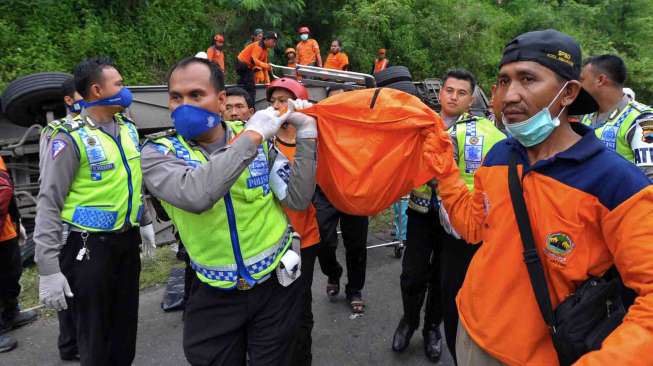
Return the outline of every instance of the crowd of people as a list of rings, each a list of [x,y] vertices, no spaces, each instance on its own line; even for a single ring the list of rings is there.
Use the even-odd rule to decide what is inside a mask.
[[[224,87],[224,38],[218,34],[207,54],[178,61],[167,74],[168,104],[175,129],[146,136],[143,144],[134,123],[124,112],[133,99],[116,65],[107,58],[90,58],[75,66],[74,78],[62,88],[69,115],[48,125],[41,136],[41,181],[34,236],[41,302],[59,312],[61,359],[80,359],[82,365],[131,365],[135,354],[138,314],[139,242],[142,251],[150,254],[155,243],[151,221],[143,202],[145,191],[160,203],[160,211],[172,221],[188,254],[188,298],[184,312],[183,350],[191,365],[311,365],[312,287],[315,262],[327,278],[326,296],[338,297],[343,269],[336,257],[338,223],[346,253],[347,282],[344,292],[354,315],[366,311],[362,293],[365,282],[368,218],[338,211],[316,183],[317,119],[297,111],[311,107],[308,90],[297,80],[286,77],[269,81],[267,49],[276,45],[277,34],[259,30],[238,57],[239,87]],[[474,75],[463,69],[451,69],[442,77],[438,128],[423,136],[424,153],[434,177],[410,193],[400,287],[403,309],[390,347],[403,353],[421,322],[425,357],[435,363],[442,355],[441,323],[448,349],[458,365],[651,365],[650,349],[653,344],[653,226],[648,224],[653,211],[653,109],[624,94],[627,67],[617,55],[603,55],[582,59],[579,44],[569,36],[554,30],[527,32],[510,41],[504,49],[491,99],[492,119],[469,114],[477,86]],[[324,64],[307,27],[301,27],[298,47],[286,50],[289,62],[346,69],[348,62],[336,39]],[[0,250],[16,251],[20,225],[11,206],[12,185],[0,164],[1,222]],[[2,278],[2,329],[11,329],[34,319],[35,315],[18,312],[16,271]],[[584,296],[585,283],[594,285],[619,280],[589,319],[569,315],[569,299]],[[271,107],[255,112],[251,87],[259,82],[267,83],[266,98]],[[373,71],[388,67],[382,49]],[[588,327],[606,319],[610,320],[599,333]],[[328,97],[348,91],[336,86],[328,90]],[[8,336],[1,336],[0,347],[13,348]]]

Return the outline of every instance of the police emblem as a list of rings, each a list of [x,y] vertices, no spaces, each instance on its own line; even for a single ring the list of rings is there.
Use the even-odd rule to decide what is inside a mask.
[[[469,138],[469,142],[471,145],[475,145],[478,144],[479,140],[478,137],[474,136],[473,136]]]
[[[574,251],[575,245],[570,237],[566,233],[558,232],[547,235],[546,240],[544,251],[547,256],[548,257],[555,262],[561,264],[566,264],[569,255]]]
[[[641,140],[646,143],[650,144],[653,143],[653,120],[648,120],[640,123],[640,125],[642,129],[642,135]]]
[[[93,137],[88,137],[88,138],[87,142],[90,147],[95,146],[97,142],[96,141]]]

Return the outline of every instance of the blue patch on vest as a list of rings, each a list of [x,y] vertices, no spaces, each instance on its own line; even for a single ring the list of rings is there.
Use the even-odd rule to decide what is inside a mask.
[[[91,207],[76,207],[72,219],[73,223],[80,226],[102,230],[112,230],[117,220],[118,214],[116,211],[109,211]]]
[[[627,110],[620,116],[616,123],[612,124],[606,124],[603,128],[600,139],[605,145],[609,150],[616,151],[618,132],[621,126],[625,120],[629,115],[634,108],[630,105]]]
[[[250,177],[247,181],[247,187],[251,189],[259,187],[263,187],[264,195],[266,195],[270,193],[268,163],[266,154],[262,145],[258,145],[258,153],[256,157],[250,164],[248,168],[250,173]]]
[[[483,136],[476,136],[476,122],[474,120],[466,122],[466,128],[464,150],[465,173],[473,173],[480,168],[483,157]]]

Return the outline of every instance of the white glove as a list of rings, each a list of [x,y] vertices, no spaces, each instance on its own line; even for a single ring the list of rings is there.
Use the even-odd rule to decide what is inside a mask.
[[[263,140],[267,140],[275,136],[278,130],[288,117],[289,113],[285,113],[284,115],[279,115],[279,112],[272,107],[267,108],[257,112],[250,118],[246,124],[245,131],[252,131],[257,133],[262,136]]]
[[[312,103],[306,100],[301,99],[297,99],[295,100],[289,99],[288,102],[288,108],[290,112],[292,112],[303,109],[307,109],[313,105]]]
[[[288,115],[287,122],[293,125],[296,129],[296,134],[297,138],[302,139],[313,139],[317,138],[317,127],[315,118],[307,115],[300,112],[293,112]]]
[[[154,229],[153,224],[149,224],[140,227],[139,231],[140,231],[141,238],[142,244],[141,242],[142,255],[147,258],[153,258],[155,254],[156,244],[155,237],[155,233]]]
[[[59,311],[67,309],[67,303],[65,297],[73,297],[73,294],[66,278],[61,272],[50,275],[39,275],[39,300],[47,307]]]
[[[19,226],[19,233],[18,238],[19,246],[24,246],[25,243],[27,239],[27,235],[26,230],[22,223],[20,223]]]

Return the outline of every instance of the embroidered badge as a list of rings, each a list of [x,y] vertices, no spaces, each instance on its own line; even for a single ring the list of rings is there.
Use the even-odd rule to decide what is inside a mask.
[[[51,157],[53,160],[57,158],[64,149],[66,148],[67,144],[64,140],[59,139],[55,139],[52,143],[51,148]]]
[[[545,254],[552,260],[557,263],[565,265],[569,256],[574,250],[575,246],[571,238],[567,234],[560,232],[557,233],[553,233],[548,235],[546,239],[546,244],[544,250]]]
[[[642,129],[642,135],[641,140],[645,143],[649,143],[649,144],[653,143],[653,120],[648,120],[646,121],[641,121],[640,125]]]

